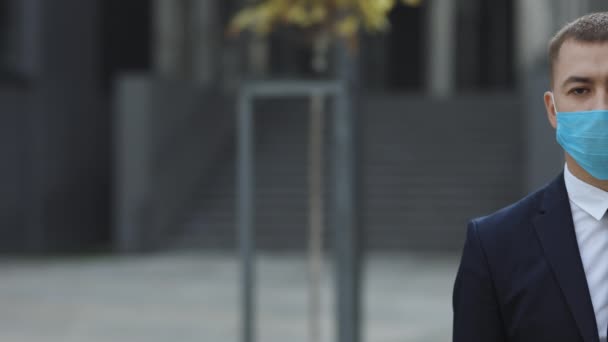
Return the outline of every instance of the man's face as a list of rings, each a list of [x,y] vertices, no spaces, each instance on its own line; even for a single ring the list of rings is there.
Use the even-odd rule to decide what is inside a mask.
[[[561,112],[584,111],[602,109],[608,109],[608,43],[597,43],[579,42],[571,39],[565,41],[561,47],[557,60],[554,64],[553,73],[553,91],[557,108]],[[556,112],[552,101],[550,92],[545,92],[544,100],[549,120],[553,128],[557,128]]]

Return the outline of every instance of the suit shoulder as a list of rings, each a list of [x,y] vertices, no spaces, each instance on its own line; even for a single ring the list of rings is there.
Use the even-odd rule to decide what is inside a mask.
[[[489,235],[505,233],[512,233],[519,228],[525,227],[529,225],[532,217],[536,215],[539,209],[546,187],[544,187],[530,194],[516,202],[489,215],[473,219],[470,223],[478,229],[479,234],[485,235]]]

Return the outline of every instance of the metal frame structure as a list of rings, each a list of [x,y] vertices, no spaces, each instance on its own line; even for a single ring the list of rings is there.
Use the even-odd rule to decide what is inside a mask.
[[[333,202],[334,260],[336,279],[336,296],[337,340],[341,342],[358,342],[360,333],[359,316],[360,263],[358,243],[358,234],[355,203],[356,203],[354,116],[350,106],[347,88],[343,83],[334,81],[260,81],[246,83],[242,86],[238,102],[237,123],[238,127],[237,178],[237,221],[241,259],[241,330],[243,342],[254,342],[256,333],[255,328],[255,275],[254,194],[254,118],[253,103],[256,98],[265,97],[279,98],[309,96],[330,96],[334,98],[333,167]]]

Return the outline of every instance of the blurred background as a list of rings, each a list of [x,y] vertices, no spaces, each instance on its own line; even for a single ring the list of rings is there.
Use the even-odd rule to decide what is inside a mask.
[[[250,80],[283,81],[347,79],[339,59],[329,58],[326,68],[315,67],[315,48],[309,35],[295,28],[280,28],[262,36],[252,34],[228,35],[231,19],[253,0],[0,0],[0,262],[0,340],[5,341],[236,341],[240,340],[239,266],[237,218],[237,103],[245,84]],[[350,101],[356,114],[352,164],[357,205],[350,213],[356,220],[357,243],[351,246],[361,261],[361,341],[440,341],[451,336],[451,290],[468,219],[495,211],[551,180],[563,166],[563,158],[546,119],[541,95],[548,87],[547,43],[564,23],[588,12],[608,9],[605,1],[534,0],[424,0],[414,6],[399,3],[386,14],[391,27],[384,33],[356,31],[357,50],[348,52],[356,82]],[[336,341],[335,296],[332,251],[335,239],[332,194],[336,188],[331,174],[337,159],[333,145],[336,129],[330,106],[323,117],[326,127],[322,132],[323,219],[322,244],[316,255],[324,264],[316,273],[309,270],[310,250],[310,98],[260,98],[254,101],[255,218],[257,322],[259,341],[310,341],[311,329],[324,341]],[[345,55],[339,43],[328,55]]]

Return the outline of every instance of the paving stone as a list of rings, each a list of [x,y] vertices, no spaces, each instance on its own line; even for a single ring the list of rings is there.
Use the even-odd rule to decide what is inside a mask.
[[[181,252],[140,256],[101,256],[81,258],[21,259],[0,260],[0,342],[62,342],[101,341],[124,342],[210,341],[239,342],[239,262],[235,255],[223,253],[185,253]],[[401,341],[424,342],[449,341],[451,333],[451,292],[457,265],[457,255],[371,254],[366,258],[363,289],[364,316],[363,341],[386,342]],[[258,331],[259,342],[308,341],[309,289],[308,263],[304,254],[262,254],[256,259]],[[322,342],[334,341],[333,278],[331,263],[326,262],[321,277],[321,314]]]

